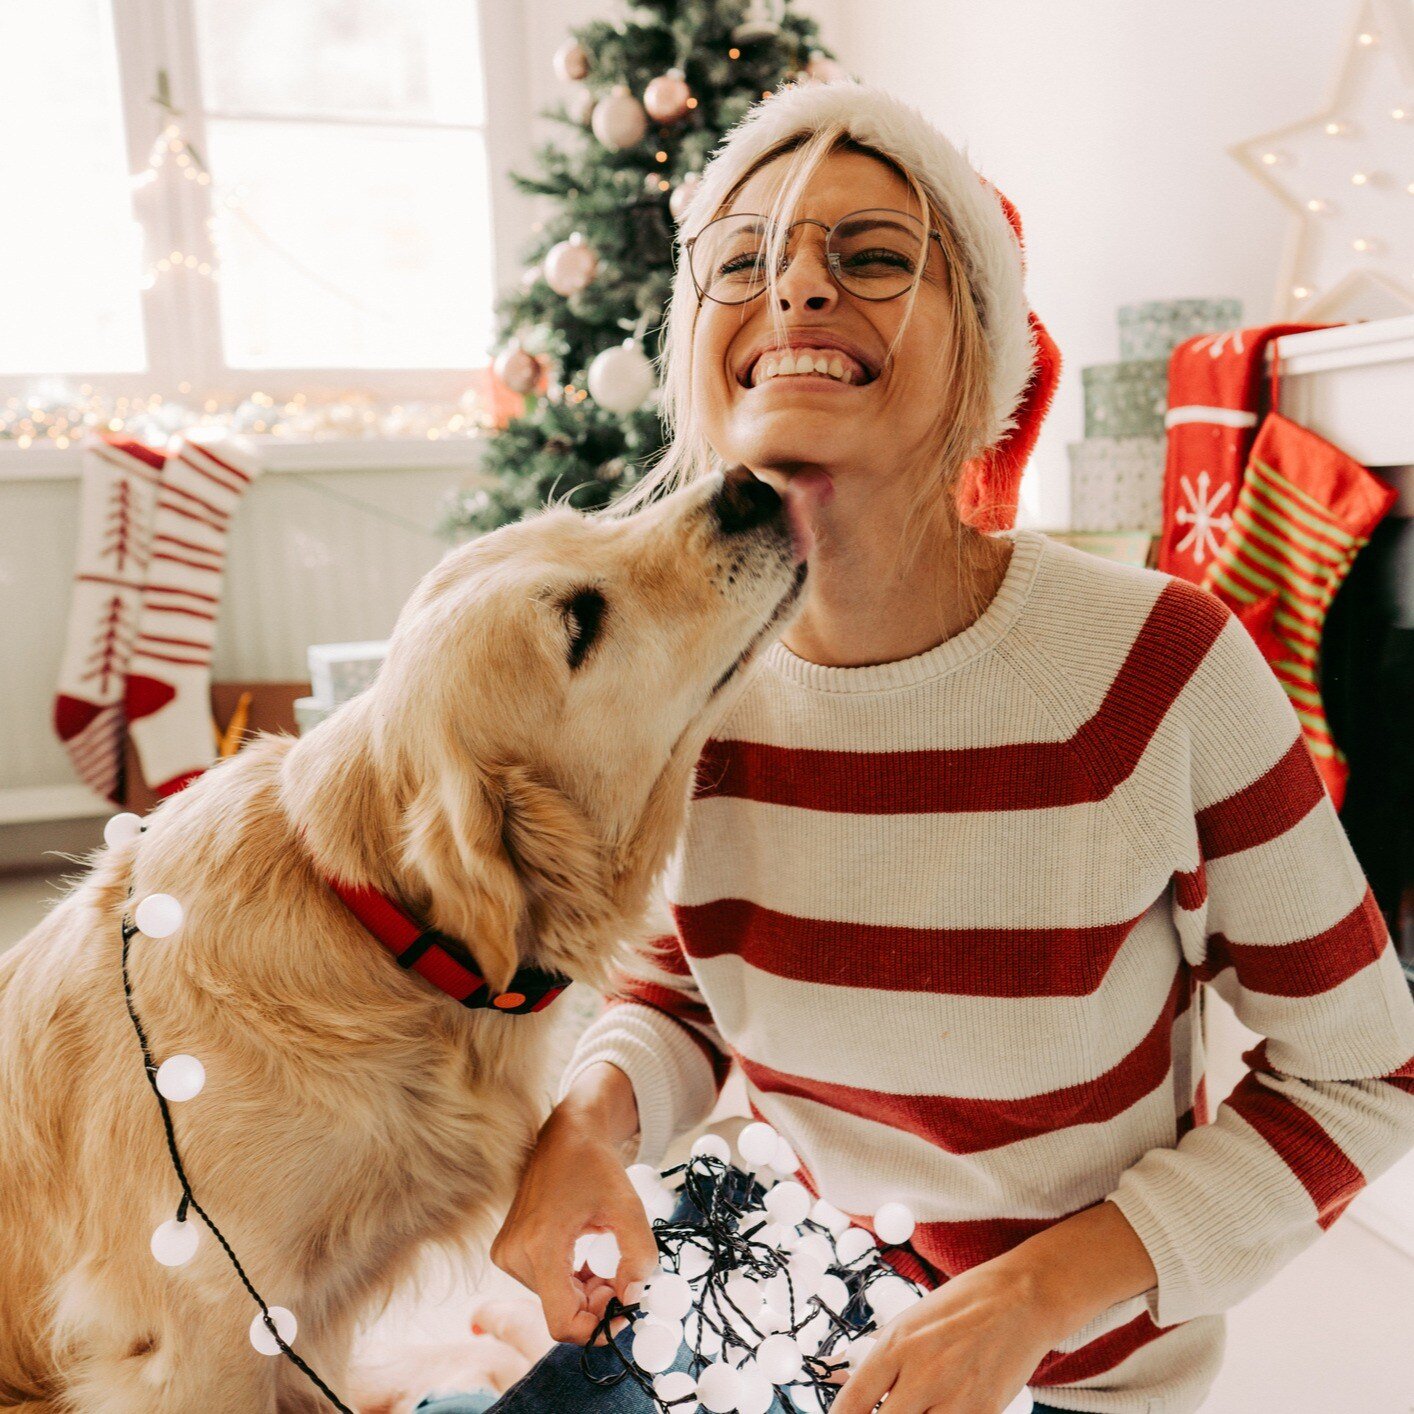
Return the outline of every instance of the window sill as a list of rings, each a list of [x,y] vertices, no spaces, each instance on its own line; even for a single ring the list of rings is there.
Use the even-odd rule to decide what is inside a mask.
[[[441,439],[387,438],[302,438],[244,434],[261,452],[266,474],[445,469],[474,471],[480,460],[482,439],[477,436]],[[48,446],[21,448],[10,442],[0,442],[0,483],[11,482],[79,479],[82,470],[83,452],[77,445],[63,449]]]

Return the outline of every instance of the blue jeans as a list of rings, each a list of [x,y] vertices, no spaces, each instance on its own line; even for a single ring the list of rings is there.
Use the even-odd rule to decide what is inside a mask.
[[[414,1414],[562,1414],[652,1414],[654,1404],[629,1375],[610,1385],[595,1384],[583,1371],[606,1376],[623,1370],[622,1362],[605,1347],[583,1347],[568,1342],[554,1346],[532,1369],[498,1399],[489,1391],[424,1400]],[[733,1168],[722,1181],[732,1185],[731,1196],[740,1200],[751,1190],[751,1177]],[[703,1215],[688,1197],[681,1196],[671,1221],[700,1220]],[[776,1397],[767,1414],[800,1414],[793,1406]],[[627,1326],[615,1339],[616,1346],[627,1356],[633,1328]],[[672,1370],[690,1370],[690,1353],[684,1344]],[[1066,1414],[1039,1403],[1034,1405],[1033,1414]],[[845,1320],[858,1325],[853,1303],[843,1314]],[[852,1293],[859,1283],[845,1278]]]

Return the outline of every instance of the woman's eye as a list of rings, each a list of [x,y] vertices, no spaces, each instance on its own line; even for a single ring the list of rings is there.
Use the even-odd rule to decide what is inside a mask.
[[[873,249],[852,254],[848,259],[847,263],[852,272],[868,274],[871,268],[878,270],[881,267],[900,269],[912,275],[914,268],[913,260],[899,252],[886,249]]]
[[[572,671],[581,665],[599,633],[606,608],[605,596],[596,589],[584,589],[577,592],[566,601],[563,609],[568,635],[567,662]]]

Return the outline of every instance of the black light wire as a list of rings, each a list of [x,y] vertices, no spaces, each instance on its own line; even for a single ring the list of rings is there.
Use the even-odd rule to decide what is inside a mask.
[[[189,1208],[197,1213],[225,1252],[243,1286],[259,1307],[264,1324],[281,1351],[330,1401],[339,1414],[355,1414],[303,1358],[294,1351],[277,1330],[266,1302],[250,1279],[227,1239],[194,1195],[179,1152],[168,1102],[157,1087],[156,1070],[148,1041],[134,1004],[128,964],[130,942],[141,930],[125,916],[122,920],[122,975],[125,1004],[142,1051],[145,1074],[160,1108],[169,1155],[182,1191],[176,1219],[184,1223]]]

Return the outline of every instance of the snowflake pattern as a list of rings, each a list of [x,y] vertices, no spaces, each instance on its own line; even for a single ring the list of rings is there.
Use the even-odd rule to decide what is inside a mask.
[[[1180,476],[1180,489],[1188,505],[1175,510],[1175,521],[1191,527],[1175,548],[1180,552],[1191,550],[1192,557],[1197,564],[1202,564],[1208,555],[1216,556],[1222,542],[1218,532],[1225,536],[1232,524],[1232,515],[1219,509],[1231,491],[1231,486],[1223,485],[1210,493],[1211,482],[1209,473],[1205,470],[1198,473],[1196,488],[1186,475]]]

